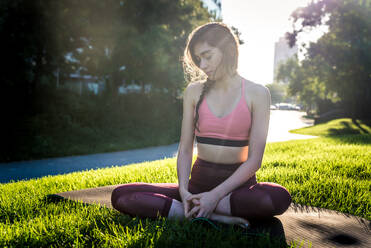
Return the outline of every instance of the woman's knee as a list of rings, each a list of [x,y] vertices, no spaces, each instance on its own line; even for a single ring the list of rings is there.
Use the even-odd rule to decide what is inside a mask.
[[[141,203],[140,194],[143,192],[132,192],[122,195],[121,195],[114,201],[112,201],[112,204],[113,208],[123,213],[127,214],[132,215],[140,208]]]
[[[291,195],[290,194],[286,188],[278,184],[274,184],[274,190],[271,190],[270,192],[270,196],[271,196],[274,208],[274,215],[279,215],[284,213],[289,207],[292,201]]]
[[[245,218],[250,219],[257,219],[268,218],[272,217],[275,209],[274,208],[272,200],[270,196],[266,191],[262,190],[258,187],[252,189],[245,189],[232,192],[230,199],[231,215]]]
[[[269,218],[275,215],[279,215],[285,212],[289,206],[291,202],[291,196],[287,190],[282,186],[274,183],[270,183],[259,183],[251,187],[247,188],[242,188],[236,191],[232,192],[230,199],[231,209],[231,214],[242,217],[251,218]]]
[[[284,190],[283,189],[281,198],[282,200],[278,206],[276,206],[277,215],[282,214],[288,209],[292,201],[292,199],[290,193],[286,190]]]
[[[120,185],[113,190],[111,194],[111,203],[113,207],[117,209],[117,206],[119,198],[122,197],[129,195],[131,193],[136,191],[135,188],[140,184],[136,183],[130,183],[128,184]]]

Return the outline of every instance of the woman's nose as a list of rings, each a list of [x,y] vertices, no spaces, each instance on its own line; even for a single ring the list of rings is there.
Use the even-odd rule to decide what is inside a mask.
[[[207,68],[207,62],[206,64],[205,60],[201,59],[200,63],[200,67],[203,71],[204,70]]]

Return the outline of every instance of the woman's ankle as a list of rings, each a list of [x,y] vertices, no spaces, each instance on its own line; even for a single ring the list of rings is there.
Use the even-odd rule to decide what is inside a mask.
[[[210,217],[210,219],[216,221],[221,222],[227,224],[250,224],[248,220],[244,219],[239,217],[226,215],[218,214],[214,212],[213,212]]]
[[[182,202],[178,201],[175,199],[173,199],[172,202],[171,207],[168,214],[168,218],[171,219],[178,219],[182,220],[185,219],[184,212],[184,210]]]

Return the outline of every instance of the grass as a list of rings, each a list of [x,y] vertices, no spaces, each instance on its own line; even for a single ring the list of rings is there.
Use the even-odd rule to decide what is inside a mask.
[[[337,119],[321,124],[304,128],[291,130],[290,133],[295,133],[308,135],[323,136],[332,136],[348,134],[371,134],[371,120],[353,120],[349,118],[343,118],[341,119]]]
[[[66,191],[132,182],[177,182],[175,157],[162,160],[120,167],[115,165],[109,168],[99,169],[23,181],[0,184],[0,247],[22,247],[26,246],[49,247],[213,247],[267,247],[271,245],[270,240],[248,236],[241,230],[235,230],[230,227],[224,227],[222,232],[213,229],[209,229],[186,222],[174,221],[163,218],[156,220],[133,218],[113,210],[95,205],[84,205],[77,202],[48,202],[45,195]],[[371,134],[364,135],[343,135],[336,138],[324,137],[314,139],[272,143],[267,144],[266,151],[261,169],[257,173],[257,180],[273,182],[280,184],[287,188],[291,194],[294,202],[302,204],[331,209],[365,218],[371,220],[370,202],[371,196],[370,192],[371,184],[370,178],[371,168],[369,159],[371,155]],[[298,241],[289,247],[301,247]]]

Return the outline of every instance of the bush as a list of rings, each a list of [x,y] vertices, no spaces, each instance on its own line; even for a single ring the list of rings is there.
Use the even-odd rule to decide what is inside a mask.
[[[6,139],[6,145],[0,153],[0,161],[5,162],[24,159],[32,159],[48,157],[121,150],[173,143],[177,141],[180,135],[181,115],[182,104],[180,100],[174,100],[171,96],[164,94],[141,95],[136,93],[125,95],[120,95],[116,98],[105,98],[104,96],[87,94],[81,96],[73,92],[64,89],[58,90],[50,88],[44,88],[39,91],[32,104],[32,110],[26,114],[23,120],[11,126]]]

